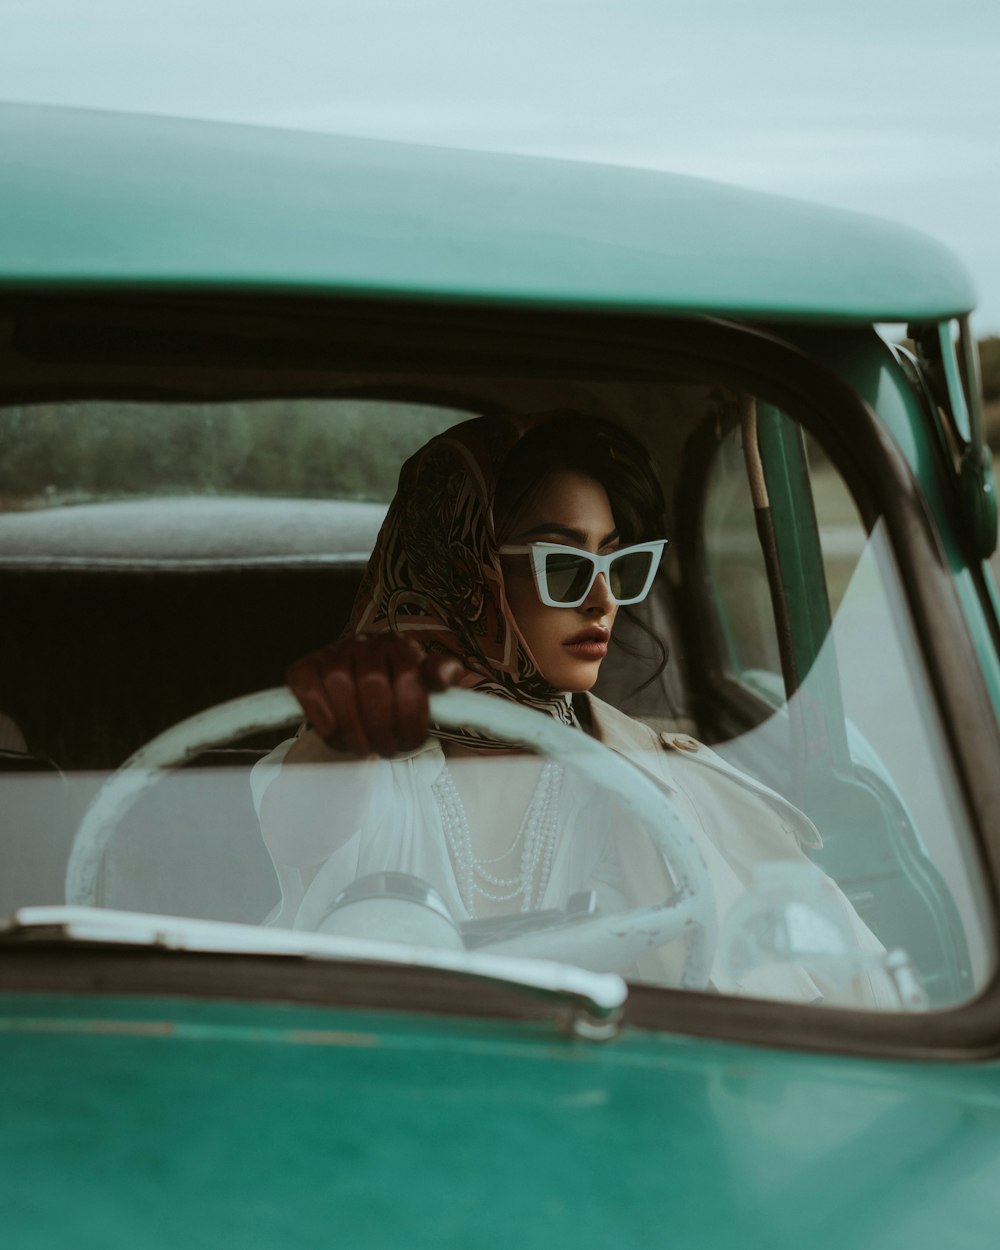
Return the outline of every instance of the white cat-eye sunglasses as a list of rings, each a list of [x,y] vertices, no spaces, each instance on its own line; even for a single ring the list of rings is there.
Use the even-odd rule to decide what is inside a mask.
[[[572,608],[583,605],[599,574],[604,574],[611,594],[617,604],[623,606],[640,602],[647,596],[660,563],[667,539],[629,546],[605,555],[594,554],[576,547],[540,542],[523,545],[502,546],[499,550],[502,555],[530,555],[536,587],[541,601],[548,606]]]

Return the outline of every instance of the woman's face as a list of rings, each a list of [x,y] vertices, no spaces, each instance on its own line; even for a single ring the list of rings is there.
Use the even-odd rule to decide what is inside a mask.
[[[529,555],[503,556],[504,581],[508,604],[518,627],[544,679],[556,690],[574,693],[588,690],[593,686],[606,652],[617,611],[603,574],[598,576],[583,603],[574,608],[549,607],[541,602],[536,589]],[[607,493],[596,480],[571,470],[559,470],[546,477],[518,518],[514,529],[504,539],[505,545],[522,545],[534,542],[552,542],[605,555],[619,546],[619,538]]]

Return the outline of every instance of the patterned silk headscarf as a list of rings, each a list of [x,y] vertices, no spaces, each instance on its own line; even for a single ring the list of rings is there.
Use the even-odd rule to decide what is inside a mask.
[[[493,505],[500,464],[527,429],[510,419],[480,417],[465,422],[432,439],[403,465],[398,485],[357,596],[347,632],[362,635],[390,632],[412,640],[429,652],[455,656],[466,670],[459,685],[484,690],[543,711],[568,724],[576,724],[569,696],[545,683],[507,604],[495,529]],[[511,749],[474,731],[434,729],[435,737],[484,748]]]

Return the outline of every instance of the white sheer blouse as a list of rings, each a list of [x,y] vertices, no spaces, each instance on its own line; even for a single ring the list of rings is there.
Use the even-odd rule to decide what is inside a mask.
[[[373,873],[388,871],[406,872],[428,883],[440,894],[455,921],[473,918],[458,881],[434,786],[447,764],[439,744],[432,740],[414,755],[376,763],[364,828],[356,830],[317,868],[306,870],[282,863],[269,846],[284,894],[280,911],[269,921],[273,925],[310,930],[316,929],[342,890],[353,881]],[[534,901],[538,909],[563,908],[575,893],[594,890],[599,909],[615,913],[630,905],[614,832],[616,817],[613,800],[581,776],[567,769],[559,792],[554,855],[542,895]],[[258,812],[264,791],[280,769],[294,739],[284,743],[254,767],[251,783]],[[336,812],[337,771],[351,767],[350,760],[329,766],[331,811]]]
[[[694,837],[710,874],[719,926],[752,885],[757,866],[774,863],[809,863],[801,848],[819,843],[816,830],[802,813],[777,794],[723,762],[712,750],[683,735],[661,735],[592,697],[595,733],[607,746],[633,760],[663,790]],[[414,754],[376,763],[369,808],[361,825],[317,865],[304,869],[281,861],[273,846],[268,845],[282,889],[282,904],[268,923],[306,930],[317,929],[341,892],[354,881],[374,872],[396,871],[414,875],[434,887],[457,922],[471,917],[459,883],[434,786],[447,764],[439,743],[432,740]],[[595,891],[598,910],[609,915],[666,899],[673,889],[668,867],[645,833],[623,826],[621,811],[606,792],[568,768],[560,791],[554,854],[544,892],[533,904],[540,908],[564,908],[574,893]],[[719,991],[798,1001],[829,1001],[851,1006],[895,1007],[898,1003],[888,982],[879,972],[859,974],[846,992],[796,965],[773,967],[751,983],[736,983],[718,963],[712,969],[712,986]],[[678,940],[627,973],[654,982],[675,983],[683,946]],[[884,950],[831,880],[824,879],[860,950],[879,954]],[[258,812],[265,789],[280,772],[293,739],[258,763],[251,778]],[[329,769],[331,820],[336,812],[336,772],[352,765],[347,758]]]

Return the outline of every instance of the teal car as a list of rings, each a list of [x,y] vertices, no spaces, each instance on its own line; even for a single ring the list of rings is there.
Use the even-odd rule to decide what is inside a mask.
[[[1000,602],[988,563],[998,537],[995,487],[984,438],[969,277],[935,241],[879,220],[702,181],[646,171],[148,117],[10,105],[0,112],[0,1062],[0,1225],[6,1247],[534,1247],[985,1247],[1000,1212],[1000,993],[996,978],[1000,732]],[[795,855],[747,866],[737,901],[725,907],[685,832],[633,767],[595,740],[569,742],[526,713],[501,726],[493,700],[463,691],[434,697],[441,723],[485,726],[581,769],[648,830],[678,885],[658,909],[607,915],[587,896],[564,909],[457,925],[415,876],[359,882],[312,931],[274,925],[281,890],[254,811],[252,772],[301,716],[282,679],[289,663],[342,631],[404,458],[433,435],[472,415],[549,409],[602,415],[636,433],[653,454],[667,503],[670,545],[653,590],[601,671],[599,695],[654,728],[667,752],[733,778],[782,810]],[[635,974],[637,945],[686,933],[699,953],[675,982]],[[706,833],[738,848],[744,831],[721,818]],[[854,945],[831,890],[873,941]],[[877,1004],[852,993],[865,976],[883,987]]]

